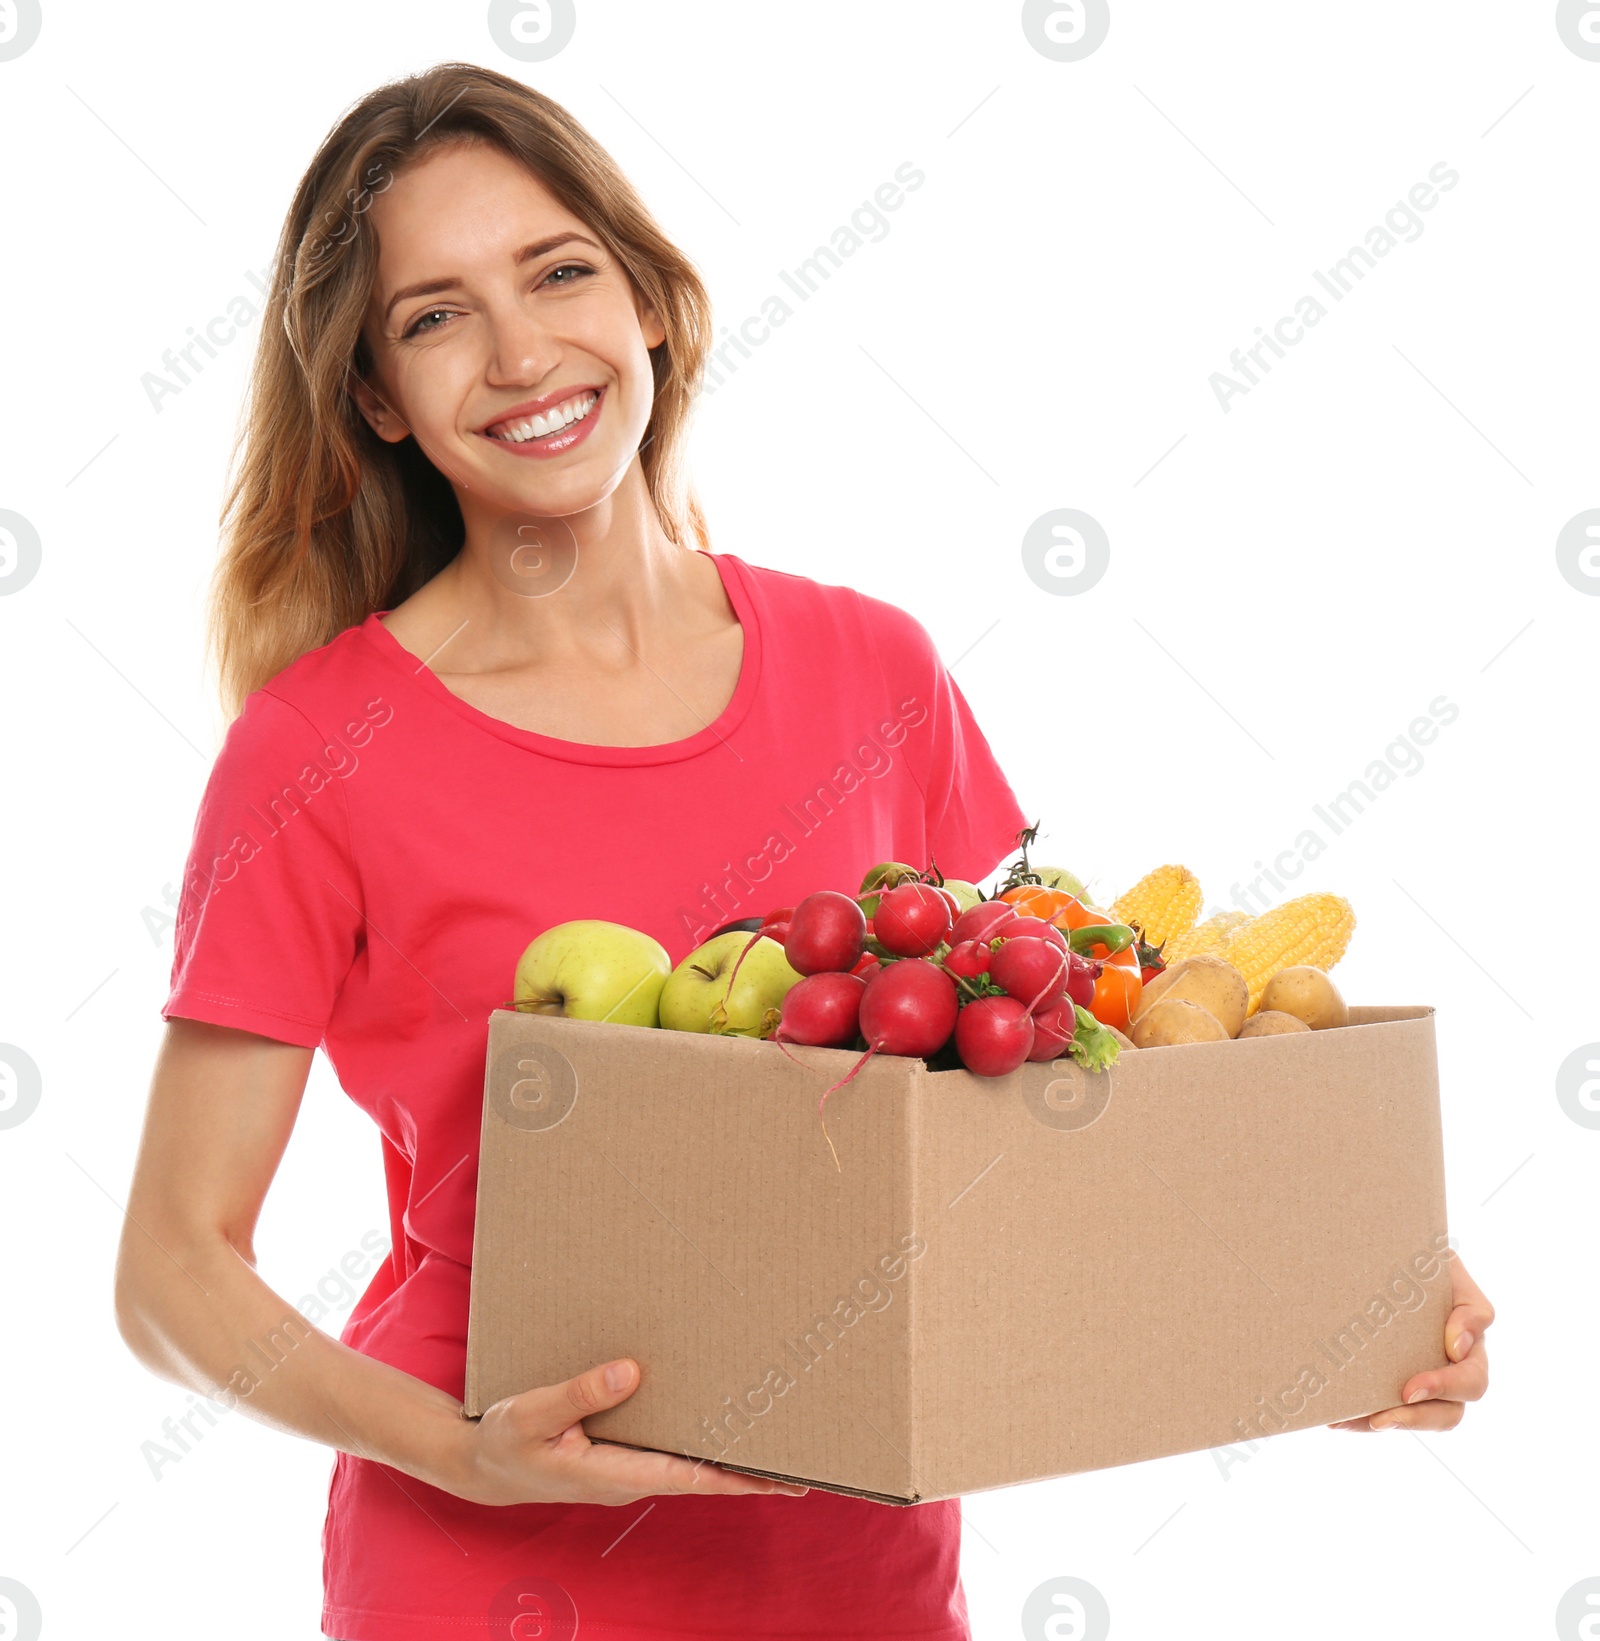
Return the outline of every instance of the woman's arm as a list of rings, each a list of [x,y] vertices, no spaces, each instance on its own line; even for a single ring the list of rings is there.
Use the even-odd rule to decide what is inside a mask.
[[[467,1499],[486,1504],[550,1501],[619,1504],[656,1493],[802,1493],[806,1490],[725,1471],[709,1463],[588,1441],[580,1419],[626,1400],[638,1383],[637,1366],[625,1360],[622,1384],[607,1386],[604,1363],[560,1385],[535,1389],[496,1404],[477,1423],[464,1419],[459,1401],[423,1381],[351,1349],[314,1327],[256,1274],[252,1239],[261,1206],[287,1144],[305,1087],[313,1051],[230,1028],[179,1019],[170,1021],[156,1067],[117,1261],[116,1308],[119,1331],[136,1356],[156,1374],[204,1394],[232,1389],[244,1411],[266,1424],[387,1465]]]

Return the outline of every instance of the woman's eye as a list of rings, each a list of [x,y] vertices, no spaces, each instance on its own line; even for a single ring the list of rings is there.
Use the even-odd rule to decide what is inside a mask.
[[[580,278],[592,274],[594,270],[583,264],[565,264],[553,270],[546,278],[545,283],[555,282],[561,285],[568,285],[576,281],[570,279],[557,281],[556,276],[563,273],[574,274]]]
[[[449,310],[435,309],[422,314],[404,333],[404,337],[408,337],[429,331],[439,327],[430,325],[425,325],[425,321],[439,315],[446,315]]]

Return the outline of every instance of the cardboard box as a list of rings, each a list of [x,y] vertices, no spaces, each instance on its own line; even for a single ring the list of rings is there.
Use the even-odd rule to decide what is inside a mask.
[[[683,1454],[890,1503],[907,1504],[1224,1444],[1393,1406],[1410,1374],[1440,1365],[1450,1285],[1432,1008],[1357,1008],[1343,1029],[1123,1053],[1112,1072],[1091,1075],[1060,1059],[992,1080],[881,1055],[826,1102],[838,1169],[818,1126],[818,1095],[856,1061],[851,1051],[796,1049],[796,1065],[777,1044],[496,1011],[489,1032],[466,1386],[466,1412],[625,1354],[641,1362],[641,1387],[622,1405],[585,1421],[592,1437]]]

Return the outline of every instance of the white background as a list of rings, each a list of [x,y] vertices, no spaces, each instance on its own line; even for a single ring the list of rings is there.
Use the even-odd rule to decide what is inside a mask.
[[[1014,1637],[1027,1593],[1062,1574],[1096,1586],[1118,1637],[1544,1636],[1564,1591],[1599,1572],[1594,1365],[1599,1134],[1557,1103],[1557,1067],[1599,1033],[1593,856],[1597,599],[1561,577],[1554,543],[1567,520],[1596,505],[1597,63],[1566,48],[1551,3],[1299,6],[1116,0],[1106,43],[1080,62],[1053,62],[1029,45],[1016,5],[769,5],[580,0],[576,37],[552,62],[516,64],[491,39],[482,6],[47,4],[38,44],[1,67],[0,507],[27,517],[43,541],[38,575],[0,600],[0,682],[6,714],[0,1037],[38,1062],[44,1098],[28,1121],[0,1133],[4,1422],[0,1568],[41,1600],[47,1636],[315,1636],[328,1453],[232,1415],[157,1481],[140,1450],[189,1399],[133,1362],[112,1324],[111,1268],[171,957],[163,886],[176,885],[221,720],[202,668],[201,605],[253,331],[156,413],[140,381],[264,270],[299,172],[342,109],[380,80],[455,57],[510,71],[564,102],[616,155],[735,325],[908,159],[927,183],[701,410],[694,469],[721,548],[899,602],[930,627],[1055,861],[1109,894],[1165,860],[1193,866],[1218,908],[1442,695],[1460,715],[1296,883],[1348,895],[1361,922],[1339,978],[1353,1001],[1437,1004],[1452,1235],[1497,1308],[1491,1396],[1449,1435],[1297,1433],[1230,1465],[1205,1452],[968,1499],[963,1569],[977,1637]],[[386,1220],[377,1136],[320,1062],[258,1241],[263,1275],[297,1298]],[[1461,180],[1274,371],[1223,411],[1209,382],[1441,161]],[[1109,535],[1109,569],[1094,588],[1054,597],[1023,572],[1024,530],[1059,507],[1089,512]]]

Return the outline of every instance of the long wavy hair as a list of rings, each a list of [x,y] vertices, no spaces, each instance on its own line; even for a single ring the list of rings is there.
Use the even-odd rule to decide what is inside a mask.
[[[453,489],[410,437],[392,445],[377,437],[360,413],[349,387],[354,372],[365,376],[372,363],[360,331],[379,261],[376,235],[361,217],[374,194],[438,147],[462,140],[488,142],[525,165],[607,248],[662,320],[666,338],[651,351],[655,399],[639,456],[645,482],[667,536],[682,546],[709,547],[709,532],[686,470],[687,425],[713,338],[710,300],[697,269],[666,236],[612,157],[565,108],[519,81],[476,65],[453,61],[379,87],[356,103],[328,134],[300,182],[280,234],[244,415],[233,451],[231,480],[221,516],[221,553],[211,585],[207,629],[224,709],[233,719],[247,695],[289,664],[376,610],[394,607],[459,553],[465,530]]]

